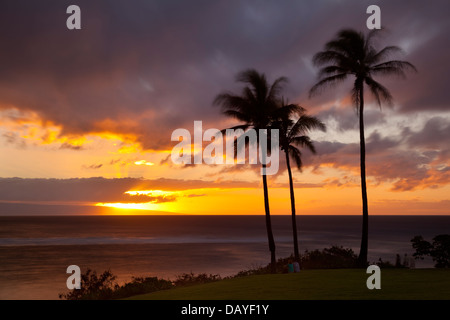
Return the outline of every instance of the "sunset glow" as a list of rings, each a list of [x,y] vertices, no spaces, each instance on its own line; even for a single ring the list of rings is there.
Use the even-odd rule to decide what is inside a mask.
[[[119,209],[136,210],[151,210],[149,211],[156,210],[161,210],[157,204],[149,203],[97,203],[96,206],[103,207],[107,207]],[[118,214],[130,214],[123,211],[122,212],[118,212]]]
[[[8,62],[4,70],[0,90],[0,203],[79,204],[149,214],[164,212],[183,214],[264,214],[262,183],[259,165],[215,164],[177,164],[172,161],[172,150],[177,143],[170,138],[177,128],[189,132],[193,159],[201,153],[211,141],[201,141],[207,129],[226,129],[243,123],[225,115],[214,101],[220,92],[240,92],[242,84],[235,81],[237,72],[253,67],[265,74],[269,83],[282,75],[289,79],[281,94],[291,103],[297,103],[326,125],[327,131],[314,130],[308,133],[318,153],[302,150],[303,171],[292,168],[297,214],[332,215],[361,213],[358,116],[351,95],[351,80],[311,98],[308,92],[316,81],[318,69],[311,59],[341,26],[365,30],[366,7],[362,3],[340,12],[337,3],[317,10],[321,19],[292,18],[290,27],[277,12],[306,12],[300,2],[273,7],[268,4],[225,10],[214,25],[206,18],[222,11],[220,4],[209,4],[201,14],[190,17],[195,23],[185,25],[182,20],[170,19],[176,41],[169,40],[167,30],[154,20],[128,16],[120,23],[106,19],[99,7],[89,8],[90,15],[85,17],[86,30],[70,32],[52,20],[45,24],[17,17],[5,18],[4,39],[18,39],[0,51],[0,58]],[[429,215],[446,215],[450,206],[450,154],[448,144],[450,118],[446,66],[447,19],[418,17],[418,8],[408,11],[418,22],[406,29],[404,23],[386,14],[384,22],[390,31],[380,39],[380,46],[398,45],[404,49],[398,58],[413,62],[419,71],[401,79],[379,77],[393,95],[392,107],[382,102],[381,109],[368,91],[365,103],[366,165],[370,214]],[[284,152],[280,151],[279,172],[267,178],[271,214],[290,215],[289,180]],[[242,37],[226,26],[242,25]],[[407,10],[392,4],[384,4],[393,12]],[[194,132],[194,121],[202,121],[202,132]],[[31,45],[37,56],[32,59],[26,55]],[[123,12],[113,5],[111,12]],[[47,43],[59,43],[57,48]],[[98,20],[106,25],[99,28]]]

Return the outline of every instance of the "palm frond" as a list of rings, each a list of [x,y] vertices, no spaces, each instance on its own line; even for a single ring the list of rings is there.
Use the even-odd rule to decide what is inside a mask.
[[[351,92],[352,100],[354,103],[356,111],[359,112],[360,97],[360,93],[363,88],[364,83],[362,79],[358,78],[356,78]]]
[[[229,109],[228,110],[224,110],[223,113],[224,114],[237,120],[247,123],[251,123],[252,121],[252,120],[248,114],[235,110]]]
[[[370,89],[372,94],[374,95],[379,106],[381,107],[381,100],[385,101],[388,105],[392,105],[393,98],[391,94],[388,89],[370,77],[366,77],[365,80],[366,83]]]
[[[236,79],[237,82],[241,82],[250,84],[253,86],[260,86],[266,82],[266,78],[264,74],[260,74],[259,72],[254,69],[247,69],[237,74]]]
[[[397,53],[402,53],[403,51],[400,47],[396,46],[387,46],[378,52],[374,51],[372,55],[371,53],[366,61],[367,64],[372,65],[380,62],[393,55]]]
[[[354,60],[363,60],[365,56],[365,39],[363,34],[352,29],[345,29],[338,32],[337,38],[330,41],[324,46],[328,50],[334,50],[340,52],[345,56]]]
[[[368,32],[364,39],[365,39],[365,49],[367,52],[371,51],[372,48],[373,50],[373,45],[375,38],[381,36],[381,34],[386,30],[383,28],[379,29],[373,29]]]
[[[417,72],[417,71],[416,67],[412,64],[406,61],[393,60],[391,61],[383,62],[371,67],[369,71],[373,74],[378,74],[391,75],[393,74],[404,78],[405,76],[405,71],[412,71]]]
[[[280,106],[274,110],[272,116],[275,122],[276,121],[288,122],[289,119],[291,115],[299,115],[303,114],[307,110],[297,104],[294,104],[284,103],[284,101],[281,101]]]
[[[315,154],[316,152],[316,150],[312,141],[309,136],[304,135],[302,136],[297,136],[292,138],[291,143],[294,145],[299,146],[305,148],[305,147],[309,149],[311,152]]]
[[[339,74],[327,77],[321,80],[312,87],[309,92],[309,96],[311,97],[315,95],[325,88],[326,87],[331,87],[336,85],[336,84],[341,82],[345,80],[349,74],[347,73],[341,73]]]
[[[247,103],[246,99],[240,96],[235,95],[231,93],[226,93],[228,92],[217,95],[213,102],[216,106],[217,105],[221,106],[223,111],[230,109],[233,110],[238,110],[242,111]]]
[[[241,129],[245,131],[251,126],[248,124],[240,124],[242,125],[237,125],[232,127],[220,130],[220,133],[221,131],[222,135],[225,135],[226,134],[226,130],[237,130]]]
[[[316,53],[313,57],[313,64],[316,66],[320,66],[324,65],[329,64],[342,67],[342,68],[347,69],[351,68],[352,62],[352,61],[351,57],[349,57],[343,54],[336,51],[330,50],[326,51],[324,51]]]
[[[251,88],[247,86],[246,85],[243,89],[242,94],[242,98],[246,101],[248,105],[252,105],[256,103],[257,97],[256,99],[255,94]]]
[[[301,151],[297,148],[291,145],[290,144],[288,151],[287,151],[289,156],[293,159],[299,171],[302,171],[302,165],[303,165],[301,157],[302,156]]]
[[[282,86],[288,82],[288,78],[286,77],[280,77],[275,80],[270,88],[267,98],[267,99],[272,100],[276,100],[284,87]]]
[[[303,134],[314,129],[319,129],[323,131],[327,130],[326,129],[325,124],[323,123],[317,118],[316,117],[303,114],[295,123],[291,128],[288,133],[288,138],[290,139],[300,134]]]
[[[319,72],[319,76],[318,74],[319,79],[325,77],[332,75],[340,74],[342,73],[346,73],[350,70],[349,69],[342,67],[338,65],[330,65],[325,67],[323,67]]]

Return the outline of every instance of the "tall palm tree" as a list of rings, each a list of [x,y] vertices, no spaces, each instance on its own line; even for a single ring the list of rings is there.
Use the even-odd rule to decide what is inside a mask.
[[[316,153],[313,143],[307,133],[314,129],[326,130],[325,125],[317,118],[306,114],[306,109],[296,104],[289,104],[282,101],[282,105],[277,112],[278,117],[273,126],[279,129],[280,135],[280,149],[285,152],[286,162],[288,172],[290,189],[291,212],[294,248],[294,257],[297,262],[300,262],[300,256],[298,246],[298,242],[296,216],[295,200],[293,180],[290,162],[291,157],[294,161],[296,166],[301,172],[302,166],[302,154],[299,147],[307,147],[311,152]],[[295,121],[291,119],[292,114],[299,118]]]
[[[321,68],[319,74],[319,81],[310,89],[310,97],[326,87],[332,86],[345,80],[350,76],[354,77],[354,83],[352,91],[352,99],[359,115],[360,143],[360,167],[363,214],[361,247],[358,260],[361,267],[365,267],[367,263],[368,245],[368,205],[366,179],[365,152],[364,121],[363,115],[364,107],[364,89],[366,85],[381,108],[381,100],[391,104],[393,98],[388,89],[374,79],[373,76],[384,75],[397,75],[405,78],[405,71],[417,69],[409,62],[397,60],[385,60],[402,50],[396,46],[388,46],[378,51],[374,46],[374,38],[379,34],[380,30],[373,30],[366,35],[351,29],[344,29],[338,33],[336,38],[326,43],[325,50],[317,53],[313,58],[313,63]]]
[[[229,92],[220,93],[215,99],[213,103],[221,106],[224,114],[244,123],[230,129],[241,129],[246,130],[250,128],[256,129],[258,144],[261,138],[259,133],[259,129],[268,129],[270,125],[279,100],[279,95],[283,85],[288,80],[283,77],[278,78],[270,86],[265,75],[253,69],[248,69],[238,74],[236,80],[245,84],[241,94],[237,95]],[[265,218],[269,248],[271,255],[271,269],[272,273],[276,273],[275,243],[272,230],[268,193],[267,178],[265,174],[262,175],[264,195]],[[262,164],[263,172],[266,170],[266,164]]]

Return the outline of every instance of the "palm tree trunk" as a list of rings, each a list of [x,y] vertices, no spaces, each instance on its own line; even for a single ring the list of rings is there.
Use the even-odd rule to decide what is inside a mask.
[[[290,193],[292,220],[293,237],[294,247],[294,257],[296,262],[300,263],[300,258],[298,245],[297,230],[296,218],[295,199],[293,181],[288,151],[285,151],[286,157],[286,162],[288,171],[290,188]]]
[[[368,243],[368,204],[367,191],[366,180],[365,157],[365,147],[364,124],[363,112],[364,108],[364,86],[362,82],[359,92],[360,97],[359,98],[360,102],[359,111],[360,139],[360,160],[361,182],[362,201],[363,207],[363,213],[362,234],[360,252],[358,259],[359,266],[364,268],[367,267]]]
[[[271,251],[271,273],[276,273],[276,263],[275,248],[276,250],[272,229],[270,212],[269,203],[268,190],[267,181],[267,177],[265,173],[266,165],[262,163],[263,171],[263,181],[264,197],[265,211],[266,227],[270,253]]]

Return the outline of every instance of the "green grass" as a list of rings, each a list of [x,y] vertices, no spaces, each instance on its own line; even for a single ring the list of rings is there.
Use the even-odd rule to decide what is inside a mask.
[[[436,269],[381,269],[381,290],[369,290],[366,286],[366,281],[370,274],[366,274],[365,270],[359,269],[335,269],[333,270],[304,270],[296,274],[259,275],[223,280],[217,282],[172,289],[131,297],[128,299],[141,300],[285,300],[299,300],[342,299],[346,300],[357,299],[418,299],[422,300],[429,299],[450,299],[450,270]]]

